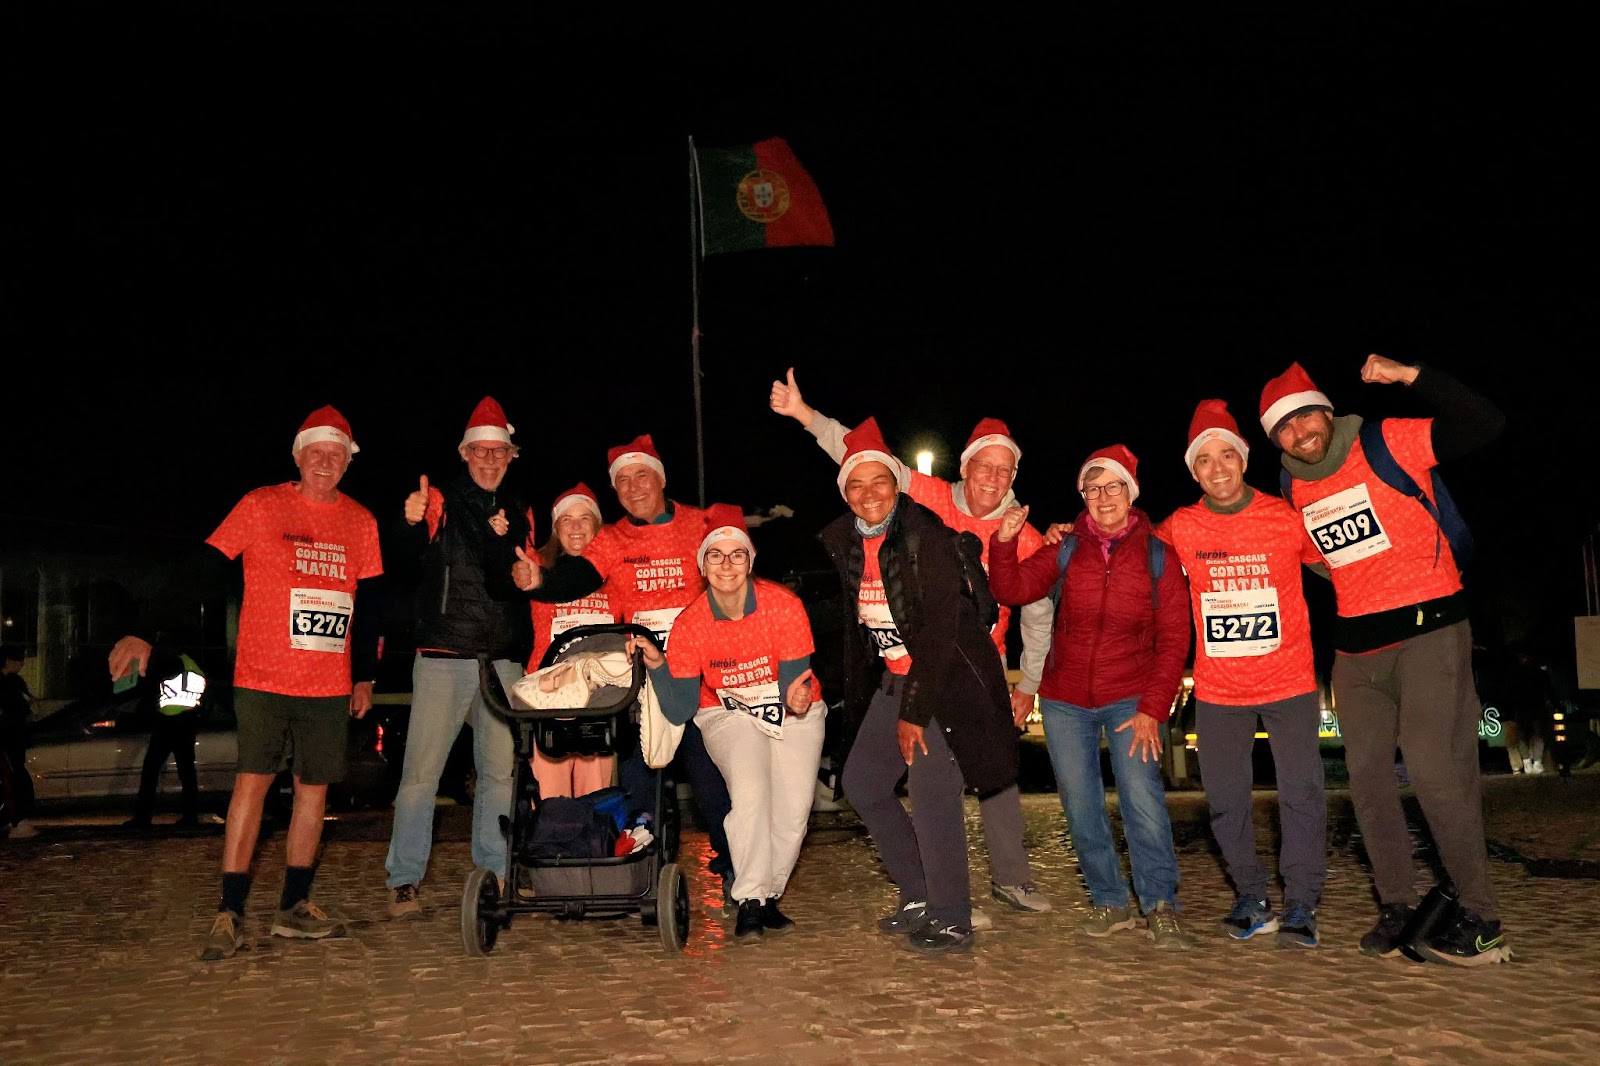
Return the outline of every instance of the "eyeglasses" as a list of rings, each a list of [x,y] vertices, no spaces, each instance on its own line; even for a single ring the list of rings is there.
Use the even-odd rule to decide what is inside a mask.
[[[1082,491],[1082,496],[1086,501],[1098,498],[1103,493],[1108,497],[1116,497],[1122,495],[1126,486],[1122,481],[1117,481],[1101,486],[1087,486]]]
[[[500,460],[506,458],[510,453],[510,449],[504,446],[492,447],[485,447],[477,445],[469,445],[467,450],[470,455],[479,460],[490,459]]]
[[[737,566],[743,566],[749,563],[750,553],[744,549],[738,549],[726,553],[716,549],[709,549],[705,554],[705,560],[708,565],[713,566],[722,565],[725,561]]]
[[[992,476],[1003,481],[1009,481],[1015,475],[1015,468],[1010,466],[1001,466],[985,461],[974,461],[968,465],[969,475]]]

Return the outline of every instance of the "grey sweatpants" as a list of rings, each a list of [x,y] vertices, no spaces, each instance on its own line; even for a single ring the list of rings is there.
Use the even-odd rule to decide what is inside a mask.
[[[1211,813],[1211,826],[1236,892],[1254,899],[1268,898],[1268,872],[1257,851],[1252,807],[1254,738],[1258,716],[1266,728],[1274,762],[1281,829],[1279,868],[1284,884],[1284,899],[1316,908],[1326,875],[1326,800],[1318,734],[1320,711],[1315,691],[1283,700],[1247,706],[1213,704],[1196,698],[1197,736],[1202,782]]]
[[[915,753],[909,773],[898,748],[897,731],[901,678],[886,674],[885,683],[874,695],[845,763],[842,780],[845,795],[866,827],[886,869],[901,894],[899,904],[925,900],[928,915],[955,926],[969,926],[971,918],[970,879],[963,804],[964,780],[935,717],[923,733],[930,754]],[[910,813],[895,792],[901,775],[907,776]]]
[[[1446,872],[1456,887],[1461,906],[1488,920],[1499,920],[1499,910],[1489,881],[1478,759],[1477,725],[1481,712],[1472,674],[1470,624],[1464,621],[1368,654],[1336,654],[1331,680],[1345,743],[1353,804],[1373,869],[1377,892],[1382,904],[1418,904],[1412,840],[1406,825],[1394,767],[1397,746]]]

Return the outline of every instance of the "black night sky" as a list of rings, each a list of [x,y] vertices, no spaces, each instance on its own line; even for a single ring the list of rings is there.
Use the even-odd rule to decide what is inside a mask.
[[[1090,448],[1121,440],[1141,458],[1142,505],[1157,518],[1199,494],[1180,463],[1190,411],[1202,397],[1226,398],[1254,450],[1251,482],[1270,490],[1277,461],[1255,418],[1261,384],[1297,359],[1344,413],[1425,415],[1402,390],[1362,385],[1357,374],[1368,351],[1437,365],[1490,392],[1512,419],[1494,448],[1444,471],[1481,541],[1473,584],[1490,616],[1571,656],[1571,615],[1584,611],[1581,550],[1600,513],[1579,430],[1590,425],[1592,343],[1581,341],[1578,293],[1593,234],[1592,190],[1580,180],[1595,125],[1575,25],[1524,4],[1105,5],[1039,20],[1000,13],[835,15],[803,7],[581,15],[525,4],[8,4],[3,25],[9,46],[3,442],[10,469],[1,514],[204,537],[245,490],[294,476],[288,445],[306,412],[330,402],[349,416],[361,447],[344,488],[385,517],[423,474],[447,475],[470,408],[486,392],[504,403],[524,452],[510,475],[543,520],[555,494],[581,479],[604,492],[606,448],[650,432],[666,460],[669,495],[698,500],[691,325],[700,321],[707,498],[796,511],[757,534],[767,572],[809,564],[810,535],[842,510],[830,463],[798,427],[766,410],[767,383],[794,364],[807,400],[850,425],[873,413],[901,452],[931,445],[945,477],[978,418],[1003,417],[1025,450],[1016,489],[1041,522],[1075,513],[1072,476]],[[838,246],[713,257],[692,285],[687,146],[742,143],[785,136],[828,200]]]

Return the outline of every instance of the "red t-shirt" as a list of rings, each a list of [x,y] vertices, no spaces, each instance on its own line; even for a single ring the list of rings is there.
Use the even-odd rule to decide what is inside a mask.
[[[1002,517],[981,518],[965,513],[956,505],[953,485],[941,479],[913,471],[909,493],[912,499],[934,511],[951,528],[976,534],[982,542],[981,561],[987,573],[990,536],[1001,525]],[[1001,603],[996,624],[992,628],[990,634],[1004,664],[1006,660],[1006,636],[1013,607]],[[1025,559],[1044,545],[1042,535],[1030,524],[1025,524],[1017,535],[1018,559]]]
[[[1209,703],[1252,706],[1303,695],[1316,689],[1308,607],[1303,594],[1302,564],[1322,561],[1305,540],[1298,516],[1284,500],[1255,491],[1249,504],[1235,514],[1216,514],[1201,501],[1178,509],[1157,527],[1156,534],[1170,545],[1177,560],[1188,573],[1196,638],[1193,674],[1196,696]]]
[[[1329,567],[1340,617],[1371,614],[1452,595],[1463,587],[1449,547],[1440,547],[1438,525],[1420,504],[1386,485],[1370,468],[1358,438],[1352,445],[1346,461],[1335,474],[1312,482],[1291,481],[1292,501],[1301,513],[1307,539]],[[1436,464],[1431,439],[1431,419],[1389,419],[1382,420],[1383,435],[1394,457],[1426,493],[1432,493],[1429,472]]]
[[[625,518],[604,527],[582,552],[605,581],[603,589],[620,621],[636,623],[652,631],[664,645],[677,613],[704,590],[705,584],[697,563],[697,553],[707,531],[705,510],[675,502],[671,521],[641,525]]]
[[[889,609],[879,566],[879,552],[884,539],[881,535],[863,539],[864,553],[863,572],[856,605],[858,619],[868,630],[880,655],[891,672],[900,675],[907,675],[911,667],[911,657]]]
[[[547,603],[531,600],[532,621],[534,632],[533,650],[527,667],[530,672],[538,668],[555,637],[571,629],[587,625],[610,624],[617,621],[606,592],[603,587],[595,593],[562,603]]]
[[[699,597],[681,612],[673,626],[668,666],[673,678],[700,677],[699,709],[722,707],[758,715],[771,724],[781,725],[784,700],[779,688],[779,663],[796,661],[813,654],[814,646],[807,614],[800,599],[784,585],[761,578],[752,578],[756,608],[738,620],[714,617],[708,593]]]
[[[292,482],[255,489],[240,500],[206,542],[232,560],[243,556],[245,592],[241,610],[234,675],[235,686],[290,696],[323,697],[352,693],[350,627],[356,581],[381,575],[382,567],[377,524],[369,510],[343,494],[326,504],[309,501]]]

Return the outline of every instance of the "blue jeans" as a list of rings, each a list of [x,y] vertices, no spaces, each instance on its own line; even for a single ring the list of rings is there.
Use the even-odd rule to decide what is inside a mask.
[[[1085,708],[1058,701],[1041,699],[1040,706],[1049,754],[1072,841],[1094,906],[1126,907],[1129,903],[1129,883],[1123,875],[1106,808],[1105,783],[1100,772],[1100,740],[1103,732],[1107,741],[1135,888],[1141,910],[1148,912],[1157,902],[1166,902],[1176,911],[1179,873],[1159,761],[1141,762],[1137,754],[1130,756],[1131,728],[1120,733],[1114,731],[1136,713],[1137,698],[1129,698],[1096,708]]]
[[[493,871],[504,885],[508,870],[508,843],[498,821],[511,813],[514,742],[509,724],[486,706],[479,689],[478,664],[475,659],[430,658],[418,654],[414,662],[412,701],[401,782],[396,796],[390,847],[386,861],[387,887],[422,883],[431,851],[437,791],[447,758],[464,723],[472,725],[476,782],[473,809],[472,853],[474,865]],[[493,664],[507,692],[523,674],[522,664],[497,659]]]

